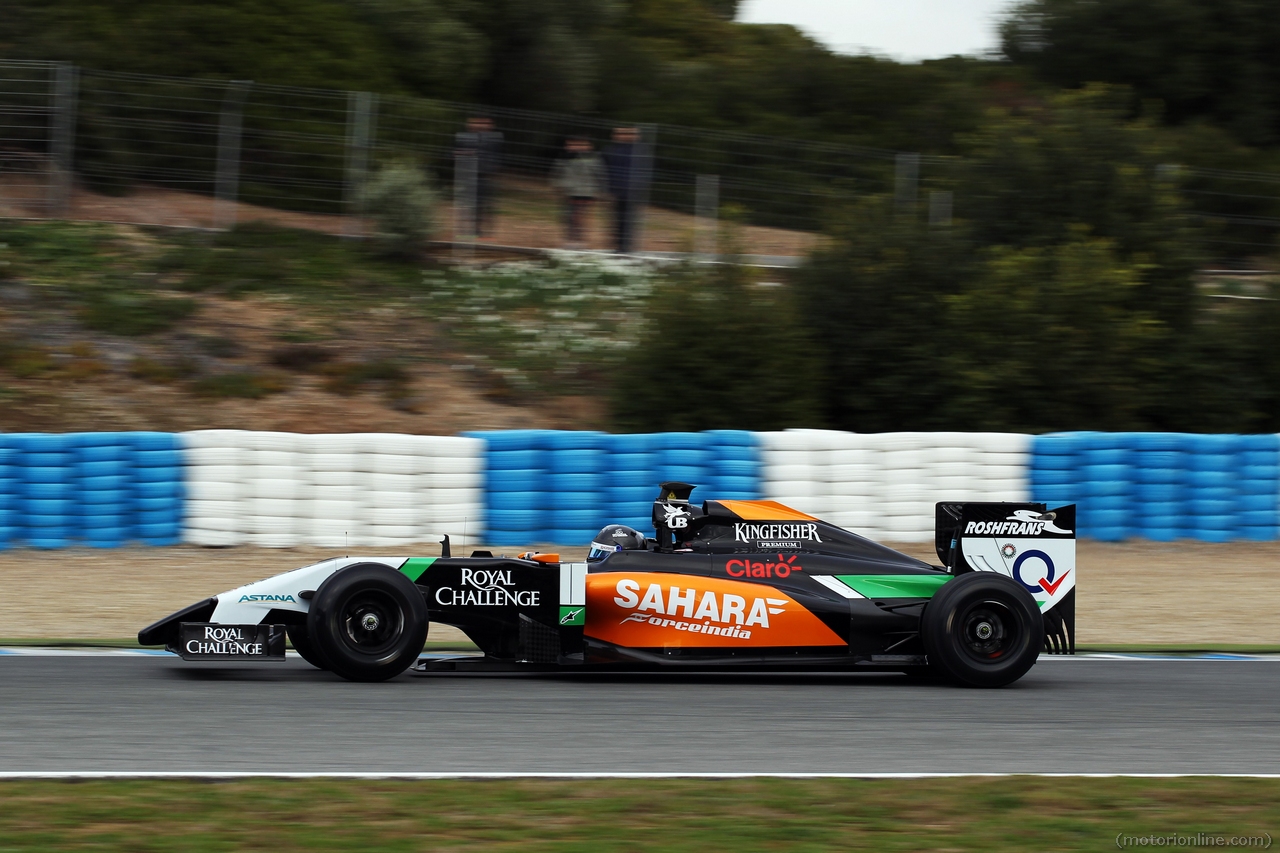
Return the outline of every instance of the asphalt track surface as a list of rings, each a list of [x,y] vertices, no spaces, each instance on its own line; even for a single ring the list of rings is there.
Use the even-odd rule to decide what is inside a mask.
[[[168,655],[0,656],[0,772],[14,772],[615,773],[1280,773],[1280,661],[1045,659],[1018,684],[1002,690],[976,690],[917,683],[898,675],[813,676],[683,675],[531,677],[404,675],[384,684],[350,684],[293,659],[276,664],[234,665],[185,663]]]

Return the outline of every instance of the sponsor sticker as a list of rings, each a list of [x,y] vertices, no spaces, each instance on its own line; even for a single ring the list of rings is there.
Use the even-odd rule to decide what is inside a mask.
[[[539,606],[541,591],[517,589],[510,569],[476,569],[464,567],[460,571],[460,584],[458,588],[443,586],[436,589],[434,596],[436,604],[443,606]]]
[[[799,556],[794,554],[789,557],[779,553],[775,561],[764,559],[757,560],[750,557],[735,558],[727,560],[724,567],[724,571],[728,576],[736,578],[787,578],[794,572],[803,570],[802,566],[796,563]]]
[[[217,660],[238,659],[283,660],[285,649],[285,625],[221,625],[205,623],[180,623],[178,650],[180,656],[186,660]]]
[[[1017,510],[1004,521],[971,521],[966,524],[964,534],[970,535],[1015,536],[1038,536],[1044,533],[1063,535],[1072,535],[1074,531],[1058,528],[1055,523],[1055,515],[1051,513],[1040,514],[1033,510]]]
[[[560,607],[559,626],[581,626],[585,624],[585,616],[586,610],[585,606],[562,606]]]
[[[734,536],[736,541],[743,542],[759,541],[763,544],[778,540],[795,541],[799,548],[799,542],[821,542],[816,523],[734,523]]]
[[[1042,550],[1026,550],[1016,559],[1012,567],[1013,578],[1034,594],[1046,593],[1052,597],[1072,570],[1067,570],[1055,580],[1055,566],[1051,557]],[[1038,576],[1033,569],[1038,563],[1041,572]],[[1034,583],[1028,581],[1028,577],[1035,578]],[[1026,565],[1030,562],[1031,566]]]
[[[661,504],[661,508],[664,514],[663,524],[673,530],[687,528],[692,515],[688,510],[678,505],[666,504]]]
[[[260,602],[269,603],[273,602],[286,603],[296,603],[295,597],[290,594],[247,594],[241,596],[237,603],[256,602]]]
[[[622,646],[638,648],[699,647],[842,646],[846,644],[830,627],[784,592],[765,585],[725,579],[652,573],[601,573],[587,576],[588,617],[585,634],[593,638]]]

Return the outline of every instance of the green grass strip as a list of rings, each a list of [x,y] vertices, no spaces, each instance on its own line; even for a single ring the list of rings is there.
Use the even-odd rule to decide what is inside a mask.
[[[1273,654],[1280,653],[1280,646],[1273,644],[1243,644],[1221,643],[1172,644],[1165,643],[1143,644],[1104,644],[1077,644],[1077,651],[1125,653],[1166,653],[1171,654],[1214,653]]]
[[[1114,850],[1127,837],[1261,837],[1280,829],[1280,780],[1205,778],[1158,779],[968,778],[926,780],[758,779],[734,780],[494,780],[490,781],[242,780],[223,782],[164,780],[62,782],[21,780],[0,783],[0,851],[255,851],[615,851],[918,851]],[[1132,848],[1159,846],[1133,841]]]

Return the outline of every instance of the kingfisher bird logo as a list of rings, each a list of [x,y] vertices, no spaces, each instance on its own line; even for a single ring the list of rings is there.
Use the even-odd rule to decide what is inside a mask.
[[[672,529],[682,529],[687,528],[690,517],[690,513],[680,506],[668,504],[663,504],[661,507],[664,513],[663,523],[668,527]]]

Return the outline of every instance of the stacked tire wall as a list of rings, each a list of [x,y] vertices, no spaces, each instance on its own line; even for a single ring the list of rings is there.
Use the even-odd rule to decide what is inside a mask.
[[[132,542],[155,545],[175,544],[181,540],[185,507],[185,468],[177,435],[144,431],[61,434],[6,434],[0,438],[0,546],[22,545],[47,549],[80,545],[109,548]]]
[[[309,545],[338,548],[411,546],[449,535],[456,541],[511,546],[546,544],[583,545],[606,523],[624,523],[649,534],[651,505],[659,482],[676,479],[699,485],[695,498],[774,499],[879,540],[928,541],[932,536],[935,501],[1036,501],[1078,504],[1080,535],[1102,540],[1273,540],[1280,536],[1280,436],[1072,432],[1035,436],[995,433],[911,433],[859,434],[818,430],[767,432],[718,431],[623,435],[586,431],[515,430],[454,437],[377,434],[309,435],[231,430],[0,435],[0,547],[116,547],[130,543],[286,547]]]
[[[791,430],[759,434],[762,448],[762,486],[765,496],[876,539],[904,542],[929,541],[934,533],[934,503],[944,500],[1027,500],[1031,439],[1023,434],[982,433],[910,433],[861,434],[814,430]]]
[[[652,532],[651,509],[660,481],[683,481],[699,485],[698,496],[751,499],[759,496],[757,436],[751,432],[722,430],[706,432],[616,435],[584,431],[522,430],[471,434],[487,445],[486,505],[489,509],[487,539],[493,545],[519,545],[529,543],[586,544],[606,524],[619,523]]]
[[[1275,435],[1205,435],[1166,433],[1107,433],[1077,432],[1036,436],[1031,465],[1031,498],[1048,503],[1078,503],[1078,522],[1082,536],[1108,541],[1139,538],[1161,541],[1192,539],[1211,542],[1239,540],[1274,540],[1280,532],[1276,510],[1280,499],[1280,438]]]
[[[181,433],[190,498],[183,538],[187,543],[210,546],[255,545],[266,547],[391,547],[429,541],[444,535],[476,542],[485,532],[484,443],[475,438],[389,434],[306,435],[280,432],[212,430]]]

